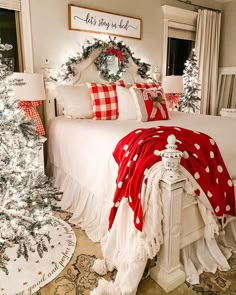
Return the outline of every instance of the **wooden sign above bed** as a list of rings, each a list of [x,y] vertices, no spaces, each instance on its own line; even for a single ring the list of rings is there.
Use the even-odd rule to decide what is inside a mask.
[[[137,39],[141,39],[141,29],[142,19],[138,18],[131,17],[118,14],[110,13],[99,10],[96,10],[84,7],[69,4],[68,9],[69,30],[74,30],[91,32],[107,34],[112,35],[132,38]]]

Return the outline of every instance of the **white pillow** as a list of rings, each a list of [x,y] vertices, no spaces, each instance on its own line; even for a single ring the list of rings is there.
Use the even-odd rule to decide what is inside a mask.
[[[82,84],[77,86],[71,85],[58,85],[56,88],[59,100],[61,103],[64,109],[63,113],[66,117],[71,118],[75,118],[88,119],[93,117],[92,107],[89,90],[85,84]]]
[[[118,105],[119,115],[118,120],[133,120],[137,119],[137,109],[135,104],[134,99],[129,89],[124,87],[120,86],[117,85],[116,87],[118,99]]]

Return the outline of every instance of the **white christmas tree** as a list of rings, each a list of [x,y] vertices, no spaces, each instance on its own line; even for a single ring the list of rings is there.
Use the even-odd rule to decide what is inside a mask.
[[[197,57],[195,53],[195,49],[192,49],[190,56],[186,62],[185,63],[185,68],[183,74],[183,83],[184,91],[181,97],[179,104],[179,110],[183,112],[195,112],[200,109],[200,100],[201,100],[198,95],[199,89],[200,83],[199,85],[198,73],[199,69],[197,65]]]
[[[6,65],[2,64],[0,60],[0,165],[0,269],[7,274],[8,272],[7,264],[10,263],[9,258],[6,253],[6,248],[16,246],[17,257],[24,256],[27,261],[30,252],[37,251],[41,258],[44,251],[47,251],[47,244],[50,239],[50,234],[47,227],[49,224],[53,224],[53,220],[51,210],[57,210],[56,201],[60,199],[60,194],[53,187],[50,180],[46,176],[40,167],[39,154],[39,150],[42,145],[43,140],[36,131],[35,124],[33,120],[26,118],[24,111],[18,109],[18,102],[14,97],[13,84],[23,84],[21,80],[14,80],[10,78],[11,73]],[[0,51],[10,50],[12,46],[8,44],[2,44],[0,39]]]

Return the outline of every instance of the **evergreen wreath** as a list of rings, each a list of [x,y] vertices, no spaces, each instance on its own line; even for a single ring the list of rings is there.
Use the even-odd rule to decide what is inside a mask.
[[[49,77],[53,80],[58,81],[70,81],[77,73],[75,65],[80,63],[89,57],[93,51],[97,49],[101,51],[100,55],[97,58],[94,62],[98,70],[103,76],[107,80],[112,81],[116,81],[120,79],[122,75],[122,73],[126,71],[129,62],[128,60],[130,57],[138,67],[137,73],[144,79],[152,79],[148,73],[150,69],[151,65],[144,62],[142,62],[140,58],[135,58],[133,53],[128,46],[125,45],[123,41],[116,42],[116,37],[112,38],[109,35],[109,40],[105,41],[95,38],[93,42],[87,40],[85,44],[82,47],[82,53],[77,53],[71,57],[62,65],[60,70],[56,77]],[[106,62],[107,54],[107,49],[114,49],[119,51],[122,55],[122,59],[120,63],[119,71],[115,74],[109,74],[108,70],[104,68],[104,62]]]

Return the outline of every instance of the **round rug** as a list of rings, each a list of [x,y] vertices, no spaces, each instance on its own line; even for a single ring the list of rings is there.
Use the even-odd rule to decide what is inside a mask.
[[[22,257],[18,258],[16,253],[17,247],[7,249],[6,253],[10,259],[8,262],[7,266],[9,273],[7,276],[3,271],[0,270],[0,295],[30,295],[37,291],[55,278],[65,267],[70,260],[74,252],[76,244],[76,237],[70,225],[64,221],[53,217],[55,221],[54,225],[50,225],[49,229],[51,240],[47,245],[49,251],[44,253],[42,258],[40,258],[37,252],[29,252],[29,260],[27,261]]]

